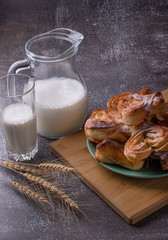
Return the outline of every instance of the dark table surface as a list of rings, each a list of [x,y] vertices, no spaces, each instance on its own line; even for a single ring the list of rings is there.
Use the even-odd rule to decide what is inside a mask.
[[[76,59],[78,71],[82,74],[87,86],[89,95],[89,102],[88,117],[93,109],[106,107],[106,103],[109,98],[124,91],[135,90],[139,90],[145,88],[150,88],[155,91],[166,89],[168,86],[168,56],[167,52],[168,40],[168,1],[130,0],[126,1],[122,0],[103,0],[105,1],[73,0],[0,0],[0,69],[1,75],[5,75],[12,63],[25,58],[24,47],[27,40],[33,36],[60,27],[64,27],[76,30],[84,34],[85,38],[80,46]],[[134,226],[130,226],[101,199],[93,192],[80,180],[76,179],[72,187],[72,191],[77,192],[82,199],[86,199],[84,211],[87,217],[74,217],[60,216],[53,220],[48,218],[45,213],[41,211],[27,201],[13,189],[9,183],[2,180],[0,182],[0,240],[31,239],[45,240],[58,239],[86,240],[133,239],[168,239],[168,207],[166,206],[151,215]],[[41,159],[45,158],[49,160],[56,158],[49,152],[49,146],[50,140],[38,136],[39,144],[39,152],[36,158]],[[1,168],[0,171],[1,176],[8,178],[12,180],[16,178],[11,172]],[[0,157],[7,157],[5,147],[1,138]]]

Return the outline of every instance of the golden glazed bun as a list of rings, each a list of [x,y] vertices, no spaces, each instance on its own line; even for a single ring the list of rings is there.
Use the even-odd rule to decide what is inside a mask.
[[[168,151],[168,128],[164,126],[162,126],[156,125],[150,122],[144,121],[146,122],[144,122],[137,126],[132,127],[132,135],[125,144],[124,153],[128,160],[133,161],[138,160],[142,160],[148,158],[152,153],[153,152],[160,152],[158,151],[164,152]]]
[[[124,154],[124,144],[120,143],[119,143],[116,141],[108,139],[104,139],[101,143],[97,144],[96,148],[95,159],[103,163],[113,164],[117,164],[132,170],[138,170],[142,168],[144,164],[145,160],[143,160],[139,161],[135,159],[134,161],[129,161]]]
[[[155,114],[162,113],[168,110],[166,103],[161,93],[159,92],[155,93],[151,93],[151,89],[147,89],[139,92],[127,92],[113,97],[108,101],[107,106],[109,111],[116,110],[120,113],[124,124],[129,126],[136,125],[137,125],[144,121],[147,117]]]
[[[121,116],[118,112],[114,111],[108,112],[110,111],[97,109],[93,111],[90,117],[86,122],[84,128],[85,134],[88,139],[92,142],[97,143],[101,142],[102,140],[106,138],[118,140],[120,142],[125,142],[131,135],[131,128],[128,126],[124,125]]]

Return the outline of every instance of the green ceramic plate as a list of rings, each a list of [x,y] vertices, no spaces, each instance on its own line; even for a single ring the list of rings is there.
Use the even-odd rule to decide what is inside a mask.
[[[141,169],[137,171],[133,171],[125,168],[119,165],[112,164],[108,164],[100,163],[102,166],[116,173],[127,176],[131,177],[140,178],[159,178],[163,177],[168,176],[168,171],[162,171],[161,168],[159,161],[156,160],[151,163],[147,169],[145,165],[142,169]],[[93,144],[88,140],[87,141],[87,145],[90,152],[93,157],[95,158],[95,154],[96,148],[95,150],[95,145]]]

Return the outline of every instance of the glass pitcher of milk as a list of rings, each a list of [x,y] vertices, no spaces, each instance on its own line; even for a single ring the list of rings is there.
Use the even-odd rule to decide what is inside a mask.
[[[37,132],[44,137],[54,138],[58,138],[76,131],[82,127],[86,117],[88,106],[88,102],[87,89],[84,81],[78,72],[76,71],[74,58],[78,50],[78,47],[84,37],[82,34],[72,30],[64,28],[59,28],[31,38],[25,45],[26,59],[13,63],[9,70],[9,73],[16,73],[26,68],[30,68],[32,74],[35,79],[36,114],[37,116]]]

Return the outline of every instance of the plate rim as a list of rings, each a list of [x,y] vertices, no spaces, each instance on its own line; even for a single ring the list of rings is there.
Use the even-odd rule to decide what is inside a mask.
[[[159,178],[167,177],[168,176],[168,172],[166,172],[161,174],[157,173],[159,174],[154,174],[154,173],[150,175],[145,174],[143,177],[143,172],[135,171],[125,168],[119,165],[113,164],[109,165],[111,164],[102,163],[96,160],[100,165],[109,170],[118,174],[129,177],[145,179],[146,177],[146,179]],[[87,147],[90,153],[93,157],[95,159],[94,153],[93,152],[91,148],[95,148],[93,144],[94,143],[91,143],[87,138]],[[117,169],[119,166],[119,170],[118,170],[114,168],[110,168],[113,166],[117,166]],[[122,171],[123,168],[123,173]]]

